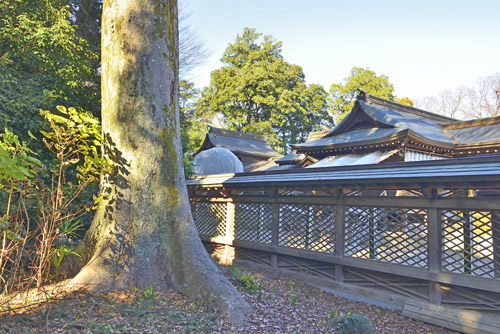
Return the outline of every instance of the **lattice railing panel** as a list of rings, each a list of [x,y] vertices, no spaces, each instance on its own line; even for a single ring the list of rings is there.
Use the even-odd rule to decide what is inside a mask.
[[[443,270],[451,272],[467,274],[484,277],[495,278],[500,278],[500,211],[450,211],[442,211],[442,229],[443,237],[442,241],[443,259]]]
[[[335,207],[331,205],[316,205],[294,204],[281,204],[280,209],[279,238],[279,245],[283,246],[316,251],[323,252],[333,253],[335,245]]]
[[[194,214],[195,224],[197,228],[199,234],[210,236],[225,236],[226,226],[227,207],[226,203],[219,203],[201,202],[197,202],[193,210]]]
[[[418,267],[427,267],[427,215],[425,210],[415,209],[383,208],[350,207],[346,208],[345,217],[346,224],[345,231],[345,255],[353,257],[369,259]]]
[[[235,239],[250,241],[261,243],[271,243],[272,237],[272,204],[250,203],[237,203],[235,210]]]

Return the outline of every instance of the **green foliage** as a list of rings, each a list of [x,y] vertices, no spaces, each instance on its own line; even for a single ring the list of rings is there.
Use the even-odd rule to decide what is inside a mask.
[[[33,184],[32,179],[37,173],[42,163],[35,157],[35,153],[28,147],[26,142],[20,141],[18,136],[5,128],[4,133],[0,134],[0,247],[0,281],[2,281],[2,292],[8,291],[9,287],[13,285],[13,280],[19,268],[20,256],[23,252],[26,239],[29,237],[29,221],[25,222],[27,218],[27,212],[25,204],[25,199],[28,194],[33,191]],[[29,132],[30,137],[34,136]]]
[[[354,101],[360,90],[378,97],[393,101],[395,99],[394,88],[388,77],[384,75],[379,76],[372,70],[359,67],[353,67],[349,75],[342,83],[332,84],[330,89],[329,108],[332,114],[336,116],[336,121],[338,122],[350,112],[354,105]]]
[[[407,97],[399,99],[394,95],[394,88],[393,84],[389,82],[389,78],[384,75],[378,75],[373,71],[367,68],[353,67],[348,77],[344,79],[341,83],[332,84],[330,91],[330,95],[328,99],[329,111],[333,115],[337,123],[341,121],[352,109],[356,98],[360,90],[370,94],[406,105],[413,106],[413,101]]]
[[[10,240],[16,242],[21,242],[23,239],[21,235],[17,233],[16,233],[19,228],[20,227],[16,224],[12,224],[9,220],[7,215],[3,217],[0,217],[0,236],[1,236],[7,240]]]
[[[194,88],[194,84],[186,80],[181,80],[180,83],[179,106],[180,116],[180,126],[182,142],[184,169],[185,174],[187,178],[193,174],[193,168],[192,163],[194,154],[201,145],[205,135],[208,130],[208,126],[203,117],[199,117],[196,113],[196,108],[195,103],[198,98],[200,93],[198,89]]]
[[[221,115],[227,127],[232,130],[268,135],[272,146],[283,151],[287,149],[287,144],[304,140],[309,132],[320,129],[322,125],[331,126],[326,108],[326,93],[322,87],[318,85],[306,86],[302,67],[285,62],[281,54],[282,43],[276,41],[269,35],[264,36],[253,29],[245,28],[242,34],[237,36],[235,42],[227,47],[221,60],[224,66],[212,72],[210,86],[203,90],[197,105],[198,114],[208,118]]]
[[[35,153],[27,147],[27,143],[21,141],[17,135],[5,128],[4,133],[0,134],[0,190],[7,188],[15,188],[18,181],[23,181],[34,176],[38,167],[42,164],[35,156]],[[30,136],[34,136],[30,133],[29,131]]]
[[[101,26],[102,14],[103,0],[70,0],[70,12],[74,18],[74,22],[76,26],[76,30],[75,32],[77,36],[83,38],[88,44],[91,51],[100,55],[101,41]],[[94,62],[97,66],[96,68],[100,66],[100,57],[96,57]]]
[[[297,297],[295,293],[294,292],[295,282],[291,281],[290,283],[289,296],[290,303],[291,305],[295,305],[297,301]]]
[[[245,291],[249,293],[253,293],[257,291],[257,289],[262,289],[262,287],[259,283],[256,277],[247,273],[241,273],[236,267],[232,266],[228,267],[230,273],[232,277],[242,285]]]
[[[58,114],[52,112],[47,110],[41,110],[40,113],[49,123],[52,131],[41,131],[44,137],[43,141],[48,149],[55,154],[60,163],[60,167],[64,169],[71,165],[76,166],[76,177],[81,182],[88,183],[97,181],[101,173],[110,171],[112,167],[112,161],[108,158],[103,157],[101,153],[103,139],[102,134],[101,126],[98,120],[89,113],[84,111],[77,111],[74,107],[67,108],[63,106],[57,106]]]
[[[2,218],[0,215],[0,236],[8,240],[15,242],[21,242],[23,239],[23,230],[19,221],[10,218],[11,204],[14,194],[23,192],[30,186],[26,183],[34,176],[42,163],[35,157],[35,153],[27,147],[27,143],[20,141],[18,136],[6,128],[0,136],[0,192],[0,198],[5,199],[0,208],[5,214]]]
[[[92,66],[99,53],[89,51],[87,42],[75,35],[76,26],[70,21],[70,13],[67,0],[2,0],[0,5],[0,122],[27,141],[26,130],[30,130],[37,135],[39,129],[48,128],[37,110],[50,108],[57,104],[65,104],[69,101],[78,108],[91,111],[96,116],[100,111],[100,88],[98,84],[99,72]],[[33,144],[35,151],[44,150],[40,142]],[[44,159],[50,155],[44,153]]]
[[[0,235],[2,239],[0,253],[0,280],[7,283],[3,286],[6,290],[36,281],[37,287],[48,278],[52,268],[53,277],[58,278],[61,264],[65,257],[72,255],[77,256],[71,241],[80,238],[79,232],[82,228],[82,216],[91,209],[91,198],[96,199],[94,194],[88,192],[89,185],[97,182],[101,172],[109,172],[113,167],[111,160],[103,157],[101,127],[99,121],[89,113],[75,109],[57,106],[58,113],[44,110],[39,112],[47,121],[51,130],[40,132],[44,135],[43,142],[55,157],[56,164],[51,160],[49,164],[50,182],[40,172],[42,164],[28,147],[26,142],[20,141],[16,135],[8,130],[0,135],[0,196],[8,198],[0,207],[0,212],[5,213],[0,220]],[[26,205],[26,199],[31,199],[31,207]],[[29,131],[28,136],[35,138]],[[31,224],[30,219],[36,223]]]
[[[151,298],[153,295],[154,290],[153,286],[149,286],[145,288],[143,292],[144,293],[144,297],[149,298]]]
[[[257,290],[259,286],[259,284],[256,278],[253,276],[249,274],[242,274],[239,279],[243,286],[246,291],[250,291],[252,292]]]
[[[70,220],[64,221],[66,222],[61,222],[61,223],[58,228],[58,231],[60,238],[71,239],[76,239],[80,237],[81,236],[77,233],[82,230],[82,219],[80,218],[81,219]]]
[[[50,256],[50,261],[53,266],[55,270],[55,276],[57,279],[62,262],[66,256],[70,255],[81,256],[75,251],[75,247],[68,246],[63,244],[53,250],[51,255]]]
[[[228,269],[230,273],[234,280],[239,280],[240,274],[240,273],[237,267],[233,266],[229,266]]]
[[[414,107],[414,103],[411,99],[407,97],[402,97],[404,98],[397,98],[396,101],[397,103],[405,105],[412,107]]]
[[[349,313],[345,316],[337,317],[336,315],[327,321],[327,325],[331,327],[336,329],[336,333],[345,334],[374,334],[374,330],[371,320],[361,315],[351,314]]]

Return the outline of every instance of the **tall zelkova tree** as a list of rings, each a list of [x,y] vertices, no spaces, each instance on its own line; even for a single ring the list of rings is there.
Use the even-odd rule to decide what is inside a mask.
[[[201,243],[192,219],[182,166],[182,155],[179,124],[179,106],[177,4],[175,0],[109,0],[104,3],[102,31],[102,121],[107,148],[105,154],[117,164],[112,174],[102,176],[101,184],[110,194],[100,202],[91,227],[82,242],[82,257],[87,263],[71,282],[72,286],[80,286],[99,291],[134,287],[143,288],[153,285],[162,288],[182,287],[189,297],[211,299],[233,323],[241,323],[251,309],[238,292],[218,270]]]
[[[373,71],[367,68],[353,67],[349,75],[340,83],[331,84],[330,95],[328,99],[330,112],[335,118],[337,123],[345,117],[351,110],[354,105],[355,100],[360,90],[378,97],[404,104],[412,106],[413,102],[408,98],[397,99],[394,93],[394,88],[393,84],[389,82],[389,78],[384,75],[378,75]]]
[[[210,86],[203,91],[199,103],[198,112],[206,116],[211,114],[220,113],[229,129],[240,131],[264,134],[270,136],[272,145],[285,150],[286,144],[293,143],[303,139],[304,133],[319,129],[322,123],[330,124],[326,108],[326,93],[321,86],[316,85],[308,87],[305,83],[304,74],[301,67],[287,62],[283,58],[281,51],[282,45],[270,36],[263,36],[254,29],[245,28],[242,34],[237,36],[235,41],[227,47],[221,59],[223,66],[212,72]]]

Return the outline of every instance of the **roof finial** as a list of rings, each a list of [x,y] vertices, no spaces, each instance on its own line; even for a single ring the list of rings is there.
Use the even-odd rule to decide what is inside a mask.
[[[356,100],[366,100],[367,94],[367,93],[362,90],[359,87],[357,90],[358,92],[358,96],[357,94]]]

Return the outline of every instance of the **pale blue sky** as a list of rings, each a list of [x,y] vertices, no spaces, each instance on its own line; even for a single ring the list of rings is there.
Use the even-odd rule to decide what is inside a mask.
[[[414,99],[436,94],[444,89],[453,89],[461,85],[472,85],[477,78],[500,72],[500,0],[442,1],[438,0],[388,1],[374,1],[362,0],[350,1],[302,0],[183,0],[191,14],[190,21],[192,26],[213,53],[208,62],[193,73],[193,78],[197,87],[209,85],[211,71],[221,66],[220,59],[224,50],[245,27],[256,28],[258,32],[272,35],[275,39],[283,42],[283,55],[286,61],[302,66],[308,83],[320,83],[328,90],[332,83],[342,81],[353,66],[368,67],[378,74],[386,74],[395,86],[397,97],[409,97]]]

